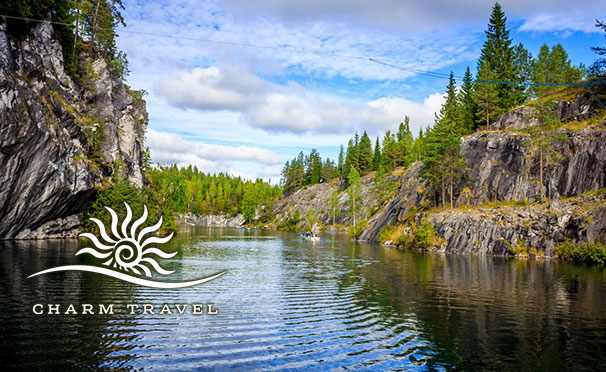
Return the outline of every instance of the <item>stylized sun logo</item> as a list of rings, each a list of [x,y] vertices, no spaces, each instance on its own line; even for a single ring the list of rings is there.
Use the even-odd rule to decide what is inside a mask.
[[[105,226],[99,219],[89,218],[99,226],[102,242],[94,235],[90,233],[83,233],[79,235],[91,240],[96,249],[88,247],[78,250],[75,255],[88,253],[97,258],[108,259],[101,264],[125,271],[129,271],[138,275],[153,276],[147,264],[157,272],[164,275],[170,274],[175,271],[164,270],[152,256],[155,255],[165,259],[174,257],[178,252],[166,253],[159,249],[148,245],[155,244],[164,244],[172,238],[173,233],[163,238],[153,236],[145,238],[147,234],[157,232],[162,224],[162,216],[155,225],[141,229],[137,235],[137,230],[146,220],[149,214],[145,205],[143,215],[133,223],[128,229],[132,219],[132,210],[128,204],[124,202],[126,209],[126,216],[121,226],[121,235],[118,229],[119,219],[115,211],[109,207],[105,207],[111,215],[111,235],[107,233]]]
[[[175,272],[163,269],[152,256],[157,256],[161,258],[173,258],[178,252],[166,253],[159,249],[149,245],[166,243],[172,238],[173,233],[163,238],[152,236],[146,238],[147,235],[158,231],[162,224],[162,217],[155,225],[137,230],[144,224],[148,215],[147,209],[145,205],[143,215],[131,224],[133,214],[129,205],[125,203],[127,214],[118,231],[119,219],[115,211],[105,206],[111,216],[110,234],[106,231],[105,224],[96,218],[89,218],[99,226],[101,239],[90,233],[83,233],[79,235],[91,240],[95,248],[88,247],[77,250],[76,255],[89,254],[97,258],[106,260],[101,264],[108,267],[85,265],[67,265],[46,269],[28,276],[30,278],[49,273],[65,271],[82,271],[105,275],[128,282],[153,288],[160,288],[164,289],[189,287],[209,281],[219,277],[226,273],[226,270],[209,276],[197,279],[184,281],[161,281],[140,277],[144,275],[152,278],[151,267],[159,274],[167,275]],[[134,276],[129,273],[133,273],[140,276]]]

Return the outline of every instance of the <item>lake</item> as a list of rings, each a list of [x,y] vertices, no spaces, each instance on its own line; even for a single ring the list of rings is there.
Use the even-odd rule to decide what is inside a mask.
[[[526,370],[606,370],[606,270],[556,262],[402,251],[377,245],[353,243],[338,235],[314,243],[301,240],[292,233],[271,231],[187,227],[162,248],[166,251],[180,251],[173,259],[160,260],[163,267],[175,271],[170,280],[195,279],[225,270],[227,274],[206,283],[179,289],[158,289],[143,287],[94,273],[58,272],[27,279],[30,274],[55,266],[95,262],[95,258],[73,255],[78,249],[90,245],[87,240],[0,241],[0,321],[2,336],[0,343],[0,370],[142,370],[173,371],[238,370],[242,371],[415,370],[515,371]],[[71,303],[80,314],[34,314],[35,304],[59,304],[63,312]],[[115,314],[81,314],[81,304],[115,304]],[[154,314],[126,312],[126,304],[153,304]],[[190,307],[179,315],[173,304],[203,304],[204,314],[193,314]],[[159,314],[163,304],[168,304],[173,314]],[[217,314],[208,314],[208,303]]]

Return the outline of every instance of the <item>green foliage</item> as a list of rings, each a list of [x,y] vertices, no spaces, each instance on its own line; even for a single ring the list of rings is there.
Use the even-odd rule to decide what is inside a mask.
[[[461,138],[459,134],[461,129],[458,102],[455,91],[455,81],[452,73],[451,73],[447,90],[447,94],[445,102],[436,118],[436,122],[434,126],[428,130],[423,142],[423,167],[421,170],[421,177],[427,179],[435,190],[440,190],[442,198],[442,205],[445,209],[446,195],[447,187],[449,191],[451,209],[453,207],[454,195],[454,183],[460,176],[466,164],[465,160],[460,150],[461,144]]]
[[[499,98],[497,84],[482,83],[482,81],[496,81],[498,78],[497,73],[487,67],[481,66],[478,71],[477,80],[479,81],[476,85],[474,97],[477,109],[476,113],[478,120],[478,124],[483,123],[488,127],[490,125],[490,121],[494,119],[500,112],[497,105]]]
[[[397,166],[400,155],[400,148],[397,143],[395,136],[388,130],[385,134],[382,143],[382,163],[383,167],[386,171],[390,171]]]
[[[435,240],[436,234],[435,230],[432,224],[427,221],[423,221],[417,228],[412,241],[412,244],[414,247],[427,249],[433,246]]]
[[[36,0],[32,1],[24,0],[8,0],[0,3],[0,14],[37,20],[50,18],[53,23],[54,32],[62,47],[64,61],[67,72],[74,76],[78,75],[78,57],[79,51],[85,49],[90,56],[100,54],[105,58],[110,70],[117,76],[124,78],[129,72],[125,53],[117,51],[116,42],[117,34],[116,30],[119,25],[126,25],[120,11],[125,9],[122,0]],[[7,30],[10,35],[17,38],[22,38],[30,34],[32,29],[38,22],[7,18],[5,21],[7,25]]]
[[[508,252],[513,255],[518,256],[524,256],[528,255],[528,249],[524,243],[524,241],[518,236],[514,245],[510,242],[508,240],[505,244]]]
[[[111,208],[117,213],[121,220],[125,218],[126,214],[126,208],[123,203],[128,203],[136,217],[143,215],[144,206],[148,206],[148,217],[145,223],[150,224],[154,224],[161,215],[163,218],[163,228],[162,232],[172,231],[176,230],[176,224],[171,210],[162,208],[156,204],[152,194],[145,190],[139,189],[121,174],[121,164],[116,161],[110,182],[98,190],[96,199],[86,207],[84,213],[87,229],[93,230],[98,227],[88,219],[92,217],[99,219],[108,227],[112,219],[105,207]]]
[[[338,173],[340,177],[344,177],[344,149],[343,145],[340,145],[340,149],[338,157]]]
[[[316,221],[316,216],[314,210],[310,207],[307,212],[306,215],[306,229],[311,229],[315,223]]]
[[[366,221],[367,220],[363,219],[359,221],[358,221],[357,225],[350,226],[348,230],[348,236],[353,239],[354,239],[360,236],[364,230],[364,229],[366,225]]]
[[[567,53],[559,42],[550,50],[546,43],[539,50],[538,58],[534,61],[533,76],[533,81],[537,83],[555,83],[574,82],[579,81],[585,74],[585,69],[582,64],[577,67],[572,65]],[[535,95],[540,97],[548,94],[554,88],[547,86],[536,86],[532,88]]]
[[[347,149],[345,156],[343,177],[348,180],[349,178],[349,174],[351,169],[355,169],[359,171],[359,143],[358,134],[356,133],[353,139],[349,139]]]
[[[292,216],[287,218],[285,222],[286,222],[285,228],[291,229],[295,228],[297,224],[300,220],[300,213],[298,209],[296,209]]]
[[[282,170],[281,185],[286,195],[289,195],[301,187],[316,184],[322,182],[328,182],[332,179],[339,176],[340,173],[333,162],[329,159],[323,162],[321,157],[316,149],[312,149],[309,155],[305,156],[301,151],[298,156],[290,161],[286,162]]]
[[[593,242],[576,245],[568,239],[556,246],[554,250],[555,254],[562,260],[569,261],[591,265],[595,265],[604,266],[606,263],[606,248],[602,242]]]
[[[476,123],[476,114],[478,110],[477,105],[474,99],[474,89],[473,78],[468,66],[463,79],[463,83],[457,98],[460,112],[459,117],[461,121],[460,130],[460,134],[463,135],[471,133],[477,128]]]
[[[373,154],[372,145],[370,139],[365,130],[359,142],[358,150],[359,170],[361,175],[364,175],[372,171],[373,161]]]
[[[515,52],[509,35],[509,31],[506,26],[507,19],[499,3],[495,3],[490,18],[485,40],[478,63],[478,80],[492,80],[514,82],[519,80],[514,62],[515,56]],[[482,95],[485,99],[494,94],[495,98],[491,105],[495,115],[499,115],[511,107],[524,102],[524,96],[519,94],[519,90],[513,85],[495,85]],[[492,85],[494,84],[479,84],[482,86]],[[482,103],[478,101],[478,106]]]
[[[73,47],[74,35],[72,24],[74,20],[73,11],[74,3],[70,0],[3,0],[0,4],[0,14],[37,20],[42,19],[47,19],[50,15],[53,22],[62,23],[53,25],[56,36],[61,44],[66,68],[69,73],[75,72],[76,60]],[[0,22],[6,23],[7,33],[13,37],[20,39],[31,34],[32,28],[36,26],[39,22],[8,18],[0,18]]]
[[[382,163],[382,157],[379,139],[379,137],[377,137],[375,142],[375,146],[373,156],[372,166],[373,171],[377,171],[379,167]]]
[[[111,73],[118,77],[123,78],[128,75],[130,71],[127,58],[125,52],[119,51],[115,56],[108,61],[108,67]]]
[[[221,173],[213,175],[201,172],[195,167],[179,168],[174,164],[173,166],[159,166],[149,170],[148,175],[151,182],[149,189],[154,196],[154,200],[161,208],[180,213],[190,212],[198,215],[215,214],[232,214],[242,213],[246,221],[250,222],[259,208],[269,214],[274,201],[282,194],[279,187],[270,185],[259,179],[253,182]]]
[[[87,157],[95,163],[100,166],[103,161],[102,155],[100,153],[100,145],[103,140],[104,132],[104,124],[102,121],[92,117],[87,117],[83,126],[83,130],[86,136],[87,142]]]
[[[395,244],[410,248],[415,248],[428,249],[436,245],[439,241],[437,234],[433,225],[428,221],[424,220],[419,224],[412,222],[408,229],[403,230],[399,239],[393,243]]]
[[[378,205],[383,205],[387,201],[392,198],[395,192],[396,188],[396,183],[394,177],[388,177],[382,167],[383,166],[379,166],[374,179],[372,188],[372,192],[378,200]]]
[[[545,165],[550,164],[554,164],[561,160],[561,155],[554,146],[555,143],[566,140],[567,136],[563,133],[554,129],[559,125],[556,115],[556,108],[555,103],[551,100],[540,101],[531,106],[536,110],[530,117],[538,121],[537,125],[530,126],[527,130],[530,135],[526,145],[532,147],[528,154],[531,156],[538,152],[539,162],[539,181],[541,185],[541,198],[545,197],[544,177]]]
[[[94,71],[92,64],[92,59],[88,56],[80,61],[78,68],[77,80],[80,86],[85,88],[90,91],[95,91],[96,87],[96,83],[100,76]]]

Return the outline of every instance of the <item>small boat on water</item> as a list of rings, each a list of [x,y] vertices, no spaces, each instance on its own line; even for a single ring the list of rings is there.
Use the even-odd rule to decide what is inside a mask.
[[[310,241],[317,241],[321,239],[322,238],[313,233],[304,233],[303,234],[299,234],[297,235],[301,237],[305,240]]]

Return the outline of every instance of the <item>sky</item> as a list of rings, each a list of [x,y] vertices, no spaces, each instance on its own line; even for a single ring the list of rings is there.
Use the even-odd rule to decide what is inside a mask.
[[[198,166],[201,171],[213,173],[223,172],[251,179],[262,178],[276,184],[285,161],[316,147],[322,156],[336,159],[341,143],[345,146],[354,133],[367,131],[372,139],[396,128],[409,115],[413,134],[432,124],[442,101],[448,78],[429,76],[422,72],[462,76],[468,65],[474,73],[493,3],[479,0],[429,0],[421,3],[411,0],[321,0],[287,1],[280,0],[168,1],[125,0],[123,14],[127,27],[119,29],[118,48],[127,54],[131,72],[127,79],[132,89],[145,89],[149,122],[146,141],[154,163]],[[500,2],[508,18],[507,26],[514,43],[523,43],[535,56],[543,43],[563,45],[574,64],[590,65],[596,57],[591,46],[605,46],[604,34],[594,26],[596,19],[606,19],[606,9],[600,1],[536,0],[532,2],[517,0]]]

